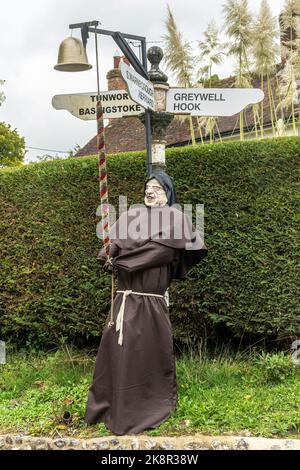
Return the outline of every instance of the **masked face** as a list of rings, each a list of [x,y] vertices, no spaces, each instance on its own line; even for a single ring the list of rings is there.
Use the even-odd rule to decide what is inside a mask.
[[[144,201],[146,206],[153,207],[161,207],[166,205],[168,201],[167,198],[165,190],[163,188],[159,182],[154,178],[147,182],[145,192],[145,196]]]

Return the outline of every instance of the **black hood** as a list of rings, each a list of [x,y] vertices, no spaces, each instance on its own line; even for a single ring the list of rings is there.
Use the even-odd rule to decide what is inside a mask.
[[[174,183],[173,178],[168,175],[168,174],[161,170],[151,174],[147,179],[144,186],[144,190],[145,192],[147,182],[154,178],[159,182],[164,189],[165,190],[168,201],[168,205],[171,206],[177,202],[176,199],[176,195]]]

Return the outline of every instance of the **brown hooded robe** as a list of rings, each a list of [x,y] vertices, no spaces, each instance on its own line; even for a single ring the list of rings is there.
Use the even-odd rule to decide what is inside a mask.
[[[114,434],[120,435],[132,433],[140,433],[146,429],[154,428],[167,419],[177,406],[177,393],[175,359],[171,326],[167,305],[164,298],[138,295],[133,293],[126,297],[123,330],[123,345],[118,344],[119,332],[116,331],[116,324],[109,328],[110,313],[107,317],[96,360],[93,382],[89,390],[85,419],[87,423],[92,424],[103,421]],[[191,267],[196,264],[207,254],[207,250],[198,232],[194,232],[190,219],[172,205],[159,208],[140,205],[121,215],[111,231],[111,239],[110,254],[118,274],[118,290],[131,290],[135,292],[160,294],[164,295],[172,279],[182,279]],[[115,322],[123,299],[123,293],[117,293],[114,302],[113,317]],[[130,226],[139,227],[139,237],[124,237],[124,229],[130,230]],[[101,264],[105,264],[107,258],[103,248],[97,258]],[[160,211],[160,221],[157,225],[157,212]],[[182,235],[177,230],[181,228],[185,228]],[[152,216],[156,217],[154,224]]]

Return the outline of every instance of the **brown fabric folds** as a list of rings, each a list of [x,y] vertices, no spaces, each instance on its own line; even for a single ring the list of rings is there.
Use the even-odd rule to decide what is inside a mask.
[[[126,300],[124,318],[124,337],[122,346],[118,344],[118,334],[115,327],[107,327],[111,315],[107,317],[96,360],[93,382],[89,390],[85,419],[88,424],[103,422],[115,434],[139,433],[147,429],[154,428],[167,419],[176,408],[177,402],[177,393],[175,359],[170,319],[167,305],[163,298],[130,294]],[[112,243],[110,253],[118,273],[118,290],[131,290],[135,292],[159,294],[164,295],[173,278],[182,278],[192,266],[199,262],[208,252],[198,233],[192,230],[192,225],[186,216],[173,207],[155,208],[140,206],[141,210],[138,215],[130,210],[119,218],[111,232]],[[130,223],[140,226],[139,237],[122,238],[121,230],[130,229]],[[113,317],[115,322],[123,299],[123,294],[119,293],[115,295]],[[150,231],[148,226],[149,218],[158,209],[163,213],[161,223],[154,222]],[[176,228],[179,224],[187,226],[186,232],[179,238],[175,237]],[[106,261],[106,254],[102,248],[97,258],[103,266]],[[191,249],[187,249],[187,242]],[[167,215],[172,215],[168,220]]]

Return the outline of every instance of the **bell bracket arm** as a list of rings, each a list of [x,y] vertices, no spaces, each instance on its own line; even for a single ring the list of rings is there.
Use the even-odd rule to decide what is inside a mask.
[[[69,27],[71,29],[81,28],[82,40],[85,48],[87,41],[88,37],[88,33],[95,33],[103,35],[108,35],[112,37],[125,56],[126,56],[133,67],[136,71],[146,79],[149,80],[149,76],[147,70],[146,47],[146,39],[145,37],[117,32],[101,29],[96,28],[100,22],[97,21],[93,21],[89,22],[73,24],[70,24]],[[143,63],[140,62],[138,58],[134,52],[128,44],[125,39],[137,40],[141,42],[143,54]]]

